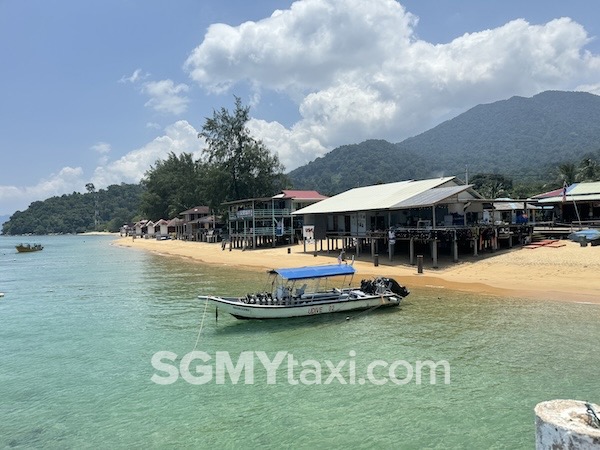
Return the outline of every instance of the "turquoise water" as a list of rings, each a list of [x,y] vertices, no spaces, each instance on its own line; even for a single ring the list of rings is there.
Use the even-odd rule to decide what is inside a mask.
[[[242,292],[261,289],[263,277],[253,272],[197,264],[185,259],[163,257],[111,245],[111,236],[60,236],[37,239],[46,246],[42,252],[18,255],[13,247],[23,238],[0,237],[0,317],[0,448],[286,448],[533,448],[535,436],[533,407],[540,401],[564,397],[600,403],[599,376],[600,306],[469,295],[438,289],[414,289],[401,309],[346,316],[315,317],[271,322],[245,322],[222,314],[216,322],[214,309],[203,304],[195,298],[201,292]],[[322,384],[289,384],[283,365],[277,371],[275,384],[267,384],[267,372],[255,357],[254,384],[245,384],[243,374],[236,385],[225,375],[225,383],[190,384],[180,377],[174,383],[162,386],[151,381],[153,374],[164,378],[168,374],[152,366],[151,359],[157,351],[177,353],[176,368],[183,356],[194,349],[201,323],[203,327],[196,349],[215,357],[217,352],[228,352],[234,364],[243,351],[263,351],[272,360],[278,352],[286,352],[301,362],[311,359],[323,364]],[[324,361],[350,361],[356,366],[356,379],[365,378],[366,368],[374,359],[388,362],[447,361],[450,367],[450,384],[444,384],[445,370],[436,370],[437,384],[429,384],[429,371],[419,385],[402,364],[395,375],[407,384],[342,384],[338,378],[324,385],[331,372]],[[381,380],[389,373],[379,367],[375,380]],[[342,374],[350,382],[348,362]],[[298,381],[302,369],[297,368],[292,377]],[[306,375],[307,382],[317,378]]]

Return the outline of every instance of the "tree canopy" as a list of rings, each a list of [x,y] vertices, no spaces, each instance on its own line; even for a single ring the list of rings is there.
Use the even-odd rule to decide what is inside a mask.
[[[15,212],[2,227],[3,234],[12,235],[27,234],[76,233],[91,231],[118,231],[123,224],[131,222],[137,215],[143,188],[139,185],[123,184],[110,186],[106,189],[91,192],[90,188],[86,194],[75,192],[31,203],[27,210]],[[94,216],[97,209],[98,217]]]
[[[145,190],[142,197],[140,209],[144,216],[153,220],[175,218],[181,212],[204,202],[203,190],[201,185],[203,168],[200,162],[194,160],[192,154],[184,152],[178,156],[171,152],[165,160],[157,160],[154,166],[147,171],[141,183]]]
[[[252,137],[246,125],[250,118],[249,113],[249,107],[243,107],[240,97],[235,97],[235,109],[233,113],[224,108],[213,112],[213,118],[207,118],[202,130],[198,136],[205,139],[207,146],[203,153],[205,160],[205,178],[202,183],[213,207],[227,201],[266,196],[271,196],[286,186],[288,182],[283,172],[284,168],[276,154],[271,153],[267,147],[260,141]]]
[[[145,191],[142,199],[141,210],[146,217],[153,219],[176,217],[180,212],[199,205],[207,205],[214,211],[219,211],[223,202],[239,199],[272,196],[287,185],[288,181],[283,172],[284,168],[277,155],[272,153],[262,142],[252,137],[246,125],[249,119],[249,107],[244,107],[239,97],[235,97],[235,109],[232,114],[225,108],[213,112],[213,118],[208,118],[198,136],[205,139],[207,145],[200,158],[195,159],[191,153],[184,152],[178,156],[173,153],[169,154],[166,160],[158,160],[146,173],[142,181]]]

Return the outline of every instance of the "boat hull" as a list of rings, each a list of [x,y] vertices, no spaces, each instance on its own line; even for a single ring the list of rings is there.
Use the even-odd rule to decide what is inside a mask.
[[[199,296],[199,298],[210,302],[220,310],[230,314],[239,319],[276,319],[312,316],[326,314],[364,310],[379,307],[392,307],[397,306],[401,303],[402,297],[394,294],[379,295],[367,296],[355,299],[333,300],[317,302],[309,302],[300,304],[282,305],[264,305],[243,303],[239,298],[226,298],[211,296]]]
[[[43,250],[43,246],[29,246],[20,245],[16,246],[17,253],[26,253],[39,251]]]

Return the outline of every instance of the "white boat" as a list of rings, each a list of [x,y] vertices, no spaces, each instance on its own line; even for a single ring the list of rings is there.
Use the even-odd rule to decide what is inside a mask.
[[[276,269],[269,271],[268,289],[261,292],[247,294],[243,297],[227,297],[207,295],[201,295],[197,298],[213,303],[219,309],[230,314],[239,319],[265,319],[286,318],[362,310],[373,308],[398,306],[410,292],[391,278],[379,277],[369,280],[362,280],[359,287],[352,287],[352,280],[355,270],[353,266],[345,264],[336,264],[293,268]]]

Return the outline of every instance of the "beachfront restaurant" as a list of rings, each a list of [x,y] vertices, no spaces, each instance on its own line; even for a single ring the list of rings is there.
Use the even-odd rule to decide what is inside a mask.
[[[411,180],[354,188],[292,213],[303,217],[304,229],[311,232],[310,236],[303,235],[305,251],[345,252],[347,258],[351,252],[358,256],[369,251],[375,262],[381,254],[386,254],[391,262],[395,254],[406,253],[411,264],[415,264],[415,255],[423,253],[430,255],[435,268],[438,263],[438,251],[450,253],[456,263],[460,251],[476,254],[483,251],[496,251],[502,244],[511,247],[516,243],[525,243],[527,236],[531,237],[532,229],[529,223],[499,224],[483,218],[484,205],[491,204],[493,209],[493,202],[485,199],[469,185],[461,184],[454,176],[422,180]]]
[[[298,210],[328,198],[316,191],[292,190],[284,190],[272,197],[256,198],[239,200],[223,203],[228,210],[229,248],[254,249],[260,247],[282,245],[296,243],[301,237],[304,217],[293,214]]]
[[[537,195],[532,197],[532,201],[536,201],[538,206],[545,208],[551,208],[553,212],[551,216],[552,221],[552,225],[560,224],[571,225],[575,225],[581,227],[600,227],[600,181],[598,182],[585,182],[575,183],[565,187]]]

